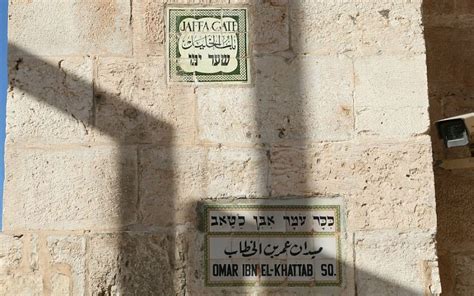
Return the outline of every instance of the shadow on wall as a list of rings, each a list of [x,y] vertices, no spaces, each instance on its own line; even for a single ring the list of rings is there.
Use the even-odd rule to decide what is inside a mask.
[[[88,264],[88,292],[95,295],[195,295],[191,289],[187,291],[185,274],[186,260],[195,260],[186,256],[186,248],[200,248],[192,241],[183,241],[187,231],[194,233],[196,224],[189,229],[180,230],[175,220],[178,209],[173,194],[175,190],[172,140],[173,132],[169,126],[131,104],[126,102],[126,98],[96,86],[92,82],[62,70],[61,63],[54,63],[36,58],[24,50],[10,44],[10,82],[12,87],[18,90],[9,104],[10,108],[21,108],[22,100],[25,93],[77,120],[91,134],[94,129],[114,139],[118,152],[106,150],[106,162],[116,156],[118,184],[100,184],[110,182],[104,175],[94,186],[116,186],[116,196],[100,208],[90,209],[82,208],[77,211],[96,211],[96,215],[107,215],[118,218],[115,229],[94,225],[92,234],[88,234],[89,252],[86,256]],[[352,265],[343,266],[346,276],[352,276],[355,272],[358,283],[356,290],[363,291],[365,295],[375,295],[383,290],[385,295],[420,295],[420,292],[403,287],[404,283],[392,282],[388,279],[379,278],[367,271],[354,269]],[[39,204],[31,200],[33,206],[44,212],[59,212],[62,206],[69,206],[75,201],[65,200]],[[95,112],[89,112],[77,107],[82,105],[77,99],[90,100],[76,95],[94,87]],[[283,295],[302,295],[301,293],[314,293],[309,290],[288,289],[284,287],[259,288],[259,295],[279,293]],[[253,293],[249,287],[236,288],[213,288],[205,292],[218,295],[226,291],[231,294]],[[66,217],[58,224],[81,223],[82,213],[74,212],[77,216]],[[16,231],[8,225],[23,213],[6,213],[6,231]],[[140,131],[147,132],[146,126],[161,128],[161,132],[149,138],[143,133],[139,136]],[[62,179],[65,183],[62,187],[72,191],[76,190],[74,181],[68,179],[68,171]],[[150,192],[137,192],[136,182],[148,183]],[[166,207],[170,214],[166,216],[153,217],[159,207]],[[290,118],[298,118],[298,114],[286,108],[277,115],[285,114]],[[59,163],[38,163],[48,169]],[[109,116],[106,124],[98,120],[98,116]],[[93,165],[103,165],[102,160],[92,159]],[[349,279],[348,291],[354,290]],[[49,176],[61,179],[60,173]],[[10,124],[21,124],[10,118]],[[270,62],[266,71],[274,69]],[[93,145],[80,149],[94,149]],[[14,166],[9,168],[9,174],[14,170]],[[261,126],[263,134],[267,127]],[[54,185],[56,180],[47,180]],[[154,97],[157,101],[165,97]],[[295,158],[294,162],[305,161]],[[280,194],[273,192],[277,199]],[[135,114],[131,118],[125,114]],[[51,153],[59,153],[52,148]],[[83,159],[85,167],[88,160]],[[16,201],[6,200],[10,204]],[[35,230],[42,230],[39,225]],[[272,150],[264,144],[265,149]],[[272,71],[276,75],[283,74]],[[51,215],[52,220],[58,219]],[[7,204],[7,209],[13,205]]]
[[[87,66],[88,61],[69,65],[67,61],[41,59],[10,43],[10,85],[17,90],[9,103],[9,130],[13,131],[27,123],[15,118],[15,112],[21,112],[21,108],[55,108],[49,113],[53,118],[57,109],[70,119],[66,122],[57,121],[57,125],[74,123],[79,126],[85,140],[80,148],[71,148],[66,152],[56,151],[54,145],[41,153],[52,153],[51,158],[37,158],[38,164],[45,172],[63,164],[69,169],[66,173],[53,173],[45,190],[38,189],[37,194],[47,196],[49,191],[59,187],[69,194],[61,200],[53,199],[62,194],[51,194],[51,200],[33,199],[28,201],[6,200],[6,230],[15,231],[16,220],[37,230],[58,228],[70,230],[94,230],[88,234],[87,277],[88,293],[95,295],[200,295],[187,283],[194,281],[203,285],[202,266],[190,266],[193,259],[190,254],[199,254],[200,250],[193,237],[203,237],[196,230],[197,225],[183,224],[183,216],[193,215],[195,203],[185,203],[177,193],[182,184],[176,156],[180,151],[173,142],[184,134],[159,118],[177,111],[172,105],[183,100],[183,110],[195,91],[187,86],[168,88],[156,72],[137,62],[108,63],[105,59],[91,61],[96,72],[96,81],[73,73],[79,68]],[[296,193],[303,196],[312,196],[304,186],[311,173],[301,169],[309,156],[305,155],[310,123],[304,121],[308,101],[305,95],[307,85],[302,85],[306,74],[299,71],[301,59],[290,49],[279,56],[254,55],[255,68],[252,100],[256,101],[254,119],[259,124],[252,143],[264,151],[273,167],[283,166],[287,170],[276,174],[267,167],[258,173],[267,177],[260,185],[261,197],[278,198]],[[347,292],[360,295],[421,295],[423,291],[417,291],[404,287],[404,283],[381,278],[365,270],[354,270],[354,265],[348,264],[345,268],[348,285]],[[22,213],[9,211],[21,202],[35,207],[34,213],[50,213],[37,225]],[[77,197],[74,192],[85,185],[72,180],[75,175],[82,183],[81,166],[100,172],[101,176],[86,178],[92,182]],[[259,295],[302,295],[303,291],[284,287],[260,288]],[[209,294],[252,294],[251,288],[216,288],[205,290]],[[298,174],[297,183],[271,183],[288,174]],[[12,145],[8,149],[10,154],[20,152],[20,157],[32,152]],[[162,67],[164,59],[151,57],[153,67]],[[294,151],[285,159],[292,159],[289,163],[277,154],[290,150]],[[34,106],[25,98],[25,94],[34,97],[40,105]],[[263,18],[255,17],[253,27],[260,28]],[[281,85],[281,77],[286,77],[289,71],[292,78]],[[77,200],[90,194],[91,201]],[[7,174],[14,174],[15,167],[9,167]],[[352,287],[352,276],[358,284]],[[315,294],[310,290],[304,290],[308,295]],[[63,212],[69,215],[58,217]],[[99,169],[107,166],[108,171]],[[105,192],[97,191],[100,186]],[[66,135],[54,134],[60,138]],[[72,213],[68,208],[76,208]],[[275,120],[281,124],[275,126]]]
[[[440,119],[467,113],[474,112],[474,77],[473,73],[474,61],[474,26],[472,22],[474,15],[474,7],[472,0],[442,1],[427,0],[423,1],[423,20],[425,28],[425,37],[427,52],[428,81],[430,104],[430,117],[432,125],[431,134],[433,146],[433,157],[435,161],[453,158],[471,157],[468,149],[445,149],[443,143],[438,137],[434,123]],[[474,191],[474,169],[466,169],[449,171],[434,166],[438,229],[437,238],[437,247],[443,294],[448,295],[472,295],[474,284],[472,280],[472,275],[474,260],[474,234],[472,230],[474,226],[474,202],[472,198]]]

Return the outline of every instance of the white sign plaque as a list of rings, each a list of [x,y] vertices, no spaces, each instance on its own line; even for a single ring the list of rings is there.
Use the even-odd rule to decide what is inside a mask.
[[[340,286],[342,282],[340,236],[341,238],[341,204],[339,199],[330,200],[332,204],[315,199],[297,199],[278,201],[261,201],[257,204],[206,204],[204,208],[204,225],[206,233],[206,285],[211,286],[266,285],[277,285],[286,284],[292,286]]]

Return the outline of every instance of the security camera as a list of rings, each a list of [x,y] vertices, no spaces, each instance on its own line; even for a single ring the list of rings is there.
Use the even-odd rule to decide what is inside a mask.
[[[439,137],[444,140],[444,143],[447,148],[459,147],[464,146],[470,146],[471,152],[474,147],[474,113],[470,113],[461,115],[444,119],[436,122],[436,126],[439,134]]]

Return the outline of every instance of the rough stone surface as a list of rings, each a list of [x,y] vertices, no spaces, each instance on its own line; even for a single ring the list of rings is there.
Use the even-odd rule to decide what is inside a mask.
[[[59,273],[55,273],[52,277],[52,287],[51,294],[52,296],[56,296],[73,295],[71,294],[70,293],[70,287],[71,283],[70,278],[64,275]],[[82,295],[80,294],[73,294],[76,295]]]
[[[71,286],[72,295],[84,295],[86,290],[85,286],[86,274],[86,239],[82,236],[69,236],[65,237],[61,236],[52,236],[47,238],[47,244],[52,267],[57,271],[52,277],[53,294],[60,295],[68,295]],[[67,274],[71,274],[70,278]]]
[[[19,266],[23,257],[22,249],[23,243],[20,237],[16,237],[11,235],[0,234],[0,278],[4,274],[8,273]]]
[[[207,171],[205,173],[208,180],[207,193],[207,198],[226,197],[263,197],[268,194],[268,190],[266,186],[269,166],[267,157],[265,151],[254,149],[231,149],[220,148],[218,149],[212,149],[209,151]]]
[[[48,148],[26,149],[9,147],[6,160],[7,168],[5,187],[5,194],[16,197],[5,201],[4,228],[8,230],[27,229],[99,229],[115,227],[133,222],[136,218],[136,151],[131,147],[119,147],[98,146],[91,148],[82,148],[54,149]],[[36,184],[32,186],[25,186],[25,184]],[[48,196],[43,199],[37,196]]]
[[[245,87],[233,88],[217,88],[205,87],[197,89],[200,141],[218,143],[250,143],[284,141],[284,140],[299,141],[306,140],[317,141],[345,140],[351,137],[353,126],[353,106],[352,102],[353,80],[352,64],[349,59],[328,57],[314,58],[305,57],[291,60],[280,57],[258,58],[255,63],[256,71],[256,85],[252,88]]]
[[[133,26],[134,38],[133,40],[134,54],[139,55],[146,55],[153,56],[165,54],[165,17],[164,1],[160,0],[142,0],[134,3],[134,15],[138,17],[133,19]]]
[[[132,33],[130,21],[131,5],[129,0],[94,0],[60,1],[41,0],[37,1],[11,0],[9,7],[9,42],[14,45],[25,49],[32,55],[51,56],[80,55],[87,54],[120,55],[130,54],[132,49]]]
[[[172,242],[169,237],[163,234],[145,233],[137,233],[133,234],[124,233],[120,234],[103,234],[95,235],[91,237],[90,245],[91,249],[87,259],[88,260],[90,293],[94,295],[100,295],[109,294],[114,295],[118,293],[128,295],[145,295],[151,292],[158,295],[167,295],[174,294],[173,277],[173,269],[172,260],[169,254]]]
[[[425,2],[434,6],[426,10],[421,0],[365,1],[261,0],[10,0],[10,85],[8,98],[4,236],[0,236],[0,295],[378,295],[405,295],[440,294],[434,238],[436,231],[435,195],[429,128],[428,110],[432,119],[470,110],[472,85],[468,49],[472,44],[469,0]],[[195,206],[208,199],[339,196],[345,201],[342,254],[345,284],[341,287],[204,287],[204,233],[198,231],[199,216]],[[164,10],[167,5],[229,7],[247,5],[249,13],[251,83],[244,85],[192,83],[167,84]],[[447,233],[450,227],[456,227],[440,245],[441,273],[456,280],[446,291],[466,294],[473,285],[468,277],[472,257],[468,198],[471,177],[467,174],[462,182],[438,183],[455,187],[454,199],[443,198],[438,213],[443,216],[439,229]],[[465,155],[467,149],[450,152],[434,147],[435,158]],[[429,40],[426,60],[422,21],[426,21]],[[433,104],[428,109],[428,87]],[[434,28],[446,20],[443,30]],[[431,10],[432,18],[421,15]]]
[[[291,47],[298,53],[307,53],[323,55],[336,53],[358,56],[362,55],[397,54],[418,54],[424,52],[424,43],[420,8],[421,0],[409,1],[402,0],[388,1],[339,1],[335,0],[323,1],[300,0],[290,2]]]
[[[42,278],[41,274],[37,273],[31,273],[27,274],[15,275],[10,275],[4,278],[2,276],[0,279],[0,294],[7,296],[39,296],[43,295],[43,287]]]
[[[11,86],[8,93],[7,106],[9,120],[7,126],[7,143],[31,144],[46,143],[66,143],[83,142],[87,140],[92,118],[92,108],[93,104],[92,97],[93,89],[90,82],[93,74],[91,59],[86,57],[82,58],[51,58],[40,60],[30,57],[24,57],[28,53],[10,45],[11,55],[19,55],[10,59],[10,66],[9,77]]]
[[[388,230],[383,231],[355,233],[355,242],[356,264],[357,268],[356,275],[357,290],[360,295],[378,295],[382,290],[384,295],[434,295],[442,291],[431,291],[427,288],[433,283],[439,282],[439,278],[431,278],[431,270],[426,270],[425,266],[430,263],[437,260],[434,247],[435,243],[435,236],[433,232],[419,232],[413,231],[409,233],[400,233]]]
[[[250,32],[253,37],[251,45],[256,52],[263,53],[270,53],[288,50],[290,38],[289,33],[289,20],[288,5],[287,1],[271,1],[260,0],[256,1],[250,1],[255,10],[254,18],[251,19],[253,26],[250,26]]]
[[[425,57],[421,56],[410,58],[391,56],[377,56],[358,59],[355,63],[355,94],[356,130],[358,134],[392,138],[397,137],[404,137],[425,133],[429,128],[429,118],[427,108],[427,89]],[[382,88],[378,85],[386,85]]]
[[[428,137],[409,142],[379,143],[343,143],[325,144],[296,148],[275,146],[271,153],[271,165],[270,178],[272,196],[288,196],[341,195],[347,197],[348,207],[348,229],[369,229],[386,228],[403,229],[418,228],[425,229],[433,227],[435,220],[434,187],[432,173],[430,151]],[[417,195],[417,199],[412,198]]]
[[[188,147],[171,149],[153,146],[147,146],[140,150],[139,155],[139,175],[140,217],[143,224],[152,225],[168,226],[185,221],[191,220],[195,215],[194,207],[196,202],[205,196],[206,178],[205,173],[207,154],[207,150],[200,148]]]
[[[192,143],[195,133],[193,116],[194,112],[194,103],[191,88],[187,87],[170,88],[166,84],[165,66],[163,58],[148,58],[143,60],[106,58],[99,61],[95,94],[96,105],[95,114],[95,127],[97,131],[96,140],[101,141],[104,137],[110,140],[128,143],[159,143],[167,145],[178,142]]]

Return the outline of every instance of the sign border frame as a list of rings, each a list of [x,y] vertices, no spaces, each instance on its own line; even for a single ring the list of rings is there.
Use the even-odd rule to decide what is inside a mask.
[[[174,4],[165,6],[165,15],[166,21],[165,31],[166,39],[165,37],[166,57],[169,61],[165,61],[166,67],[166,75],[168,85],[178,84],[185,85],[194,83],[221,85],[247,85],[251,84],[251,61],[249,49],[250,49],[250,39],[251,41],[249,26],[249,12],[251,11],[247,5],[233,6],[222,6],[220,7],[213,5],[208,6],[204,5],[193,6],[189,5],[179,5]],[[201,80],[196,77],[204,77],[208,76],[213,77],[226,74],[215,73],[194,75],[194,73],[184,76],[176,76],[177,79],[173,79],[172,74],[172,65],[174,58],[171,57],[170,47],[171,45],[171,35],[176,33],[171,32],[171,26],[170,22],[171,14],[170,15],[172,9],[183,10],[191,12],[195,10],[216,10],[220,11],[231,10],[242,10],[245,17],[245,32],[237,32],[237,34],[241,34],[243,36],[238,36],[239,40],[239,47],[245,50],[245,55],[241,55],[241,59],[245,61],[245,73],[238,74],[232,74],[233,76],[246,75],[244,80],[231,79],[227,80],[219,80],[205,79]],[[242,38],[245,44],[241,45],[242,39]]]
[[[254,286],[258,284],[261,286],[280,286],[285,285],[289,287],[342,287],[343,281],[341,274],[343,272],[341,244],[341,213],[342,205],[336,205],[311,204],[305,205],[275,204],[247,204],[243,205],[231,204],[204,204],[204,209],[203,213],[205,217],[204,230],[206,232],[204,241],[205,245],[204,249],[205,255],[205,287],[225,287]],[[330,281],[326,282],[316,281],[302,282],[278,281],[270,282],[266,281],[260,282],[256,280],[247,281],[217,282],[211,282],[209,278],[209,251],[208,244],[209,236],[218,236],[222,237],[235,235],[256,236],[280,236],[283,234],[288,237],[309,236],[315,237],[320,236],[336,236],[337,244],[336,259],[338,270],[337,281]],[[336,209],[336,219],[337,223],[336,231],[331,233],[293,232],[232,232],[232,234],[217,232],[208,232],[210,228],[209,221],[209,211],[219,209],[247,209],[251,208],[262,209],[300,209],[307,210],[332,209]]]

